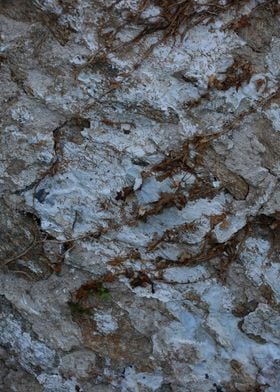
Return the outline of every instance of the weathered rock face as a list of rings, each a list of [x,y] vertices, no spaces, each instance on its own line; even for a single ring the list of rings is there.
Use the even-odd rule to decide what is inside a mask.
[[[278,1],[242,1],[92,0],[0,0],[0,84],[1,88],[0,237],[0,389],[7,391],[85,392],[98,391],[252,392],[257,391],[280,392],[280,265],[279,261],[280,211],[280,13]]]

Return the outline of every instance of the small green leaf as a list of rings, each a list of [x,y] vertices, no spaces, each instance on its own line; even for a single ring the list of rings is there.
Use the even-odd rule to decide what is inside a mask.
[[[110,300],[112,297],[109,290],[105,287],[101,286],[102,287],[98,288],[97,293],[101,298],[106,300]]]

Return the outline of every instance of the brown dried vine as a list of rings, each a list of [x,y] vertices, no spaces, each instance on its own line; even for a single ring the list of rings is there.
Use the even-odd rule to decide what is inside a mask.
[[[225,91],[232,87],[235,87],[237,91],[242,85],[243,83],[248,82],[253,74],[253,70],[252,66],[249,61],[243,58],[235,58],[233,63],[226,71],[224,76],[225,76],[224,80],[220,80],[214,75],[209,78],[208,85],[209,88],[214,88],[218,90]]]
[[[113,50],[118,50],[125,49],[126,52],[129,45],[132,47],[145,41],[149,36],[156,36],[156,42],[152,44],[148,44],[148,48],[144,52],[139,63],[135,64],[136,69],[140,65],[143,60],[151,54],[154,48],[170,39],[175,41],[178,36],[182,41],[189,30],[200,23],[207,23],[218,17],[231,9],[238,9],[243,5],[249,2],[249,0],[240,0],[242,1],[229,0],[226,5],[222,5],[218,0],[214,0],[202,5],[193,0],[180,0],[176,1],[164,0],[141,0],[136,11],[127,11],[122,18],[123,20],[121,24],[117,23],[114,17],[110,16],[104,19],[99,32],[100,39],[104,46]],[[116,44],[118,34],[126,29],[132,28],[131,27],[139,29],[141,31],[129,41],[124,44]],[[155,16],[146,16],[147,12],[151,7],[156,7],[159,13]],[[118,0],[115,4],[111,5],[107,11],[107,15],[113,15],[116,11],[115,6],[119,3]],[[111,24],[113,28],[107,30]]]

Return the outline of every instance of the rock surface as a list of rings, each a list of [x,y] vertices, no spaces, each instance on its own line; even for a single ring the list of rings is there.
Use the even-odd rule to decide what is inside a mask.
[[[191,0],[173,1],[107,0],[0,0],[0,85],[1,89],[0,234],[0,389],[4,391],[89,392],[93,391],[164,392],[279,392],[280,388],[280,245],[280,8],[277,0]]]

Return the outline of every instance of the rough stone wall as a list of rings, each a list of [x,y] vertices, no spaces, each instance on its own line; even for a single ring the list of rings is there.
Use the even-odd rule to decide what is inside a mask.
[[[280,392],[280,269],[279,256],[280,214],[280,26],[278,1],[158,0],[0,0],[0,86],[1,90],[0,233],[0,391],[92,392],[105,391],[210,392]]]

